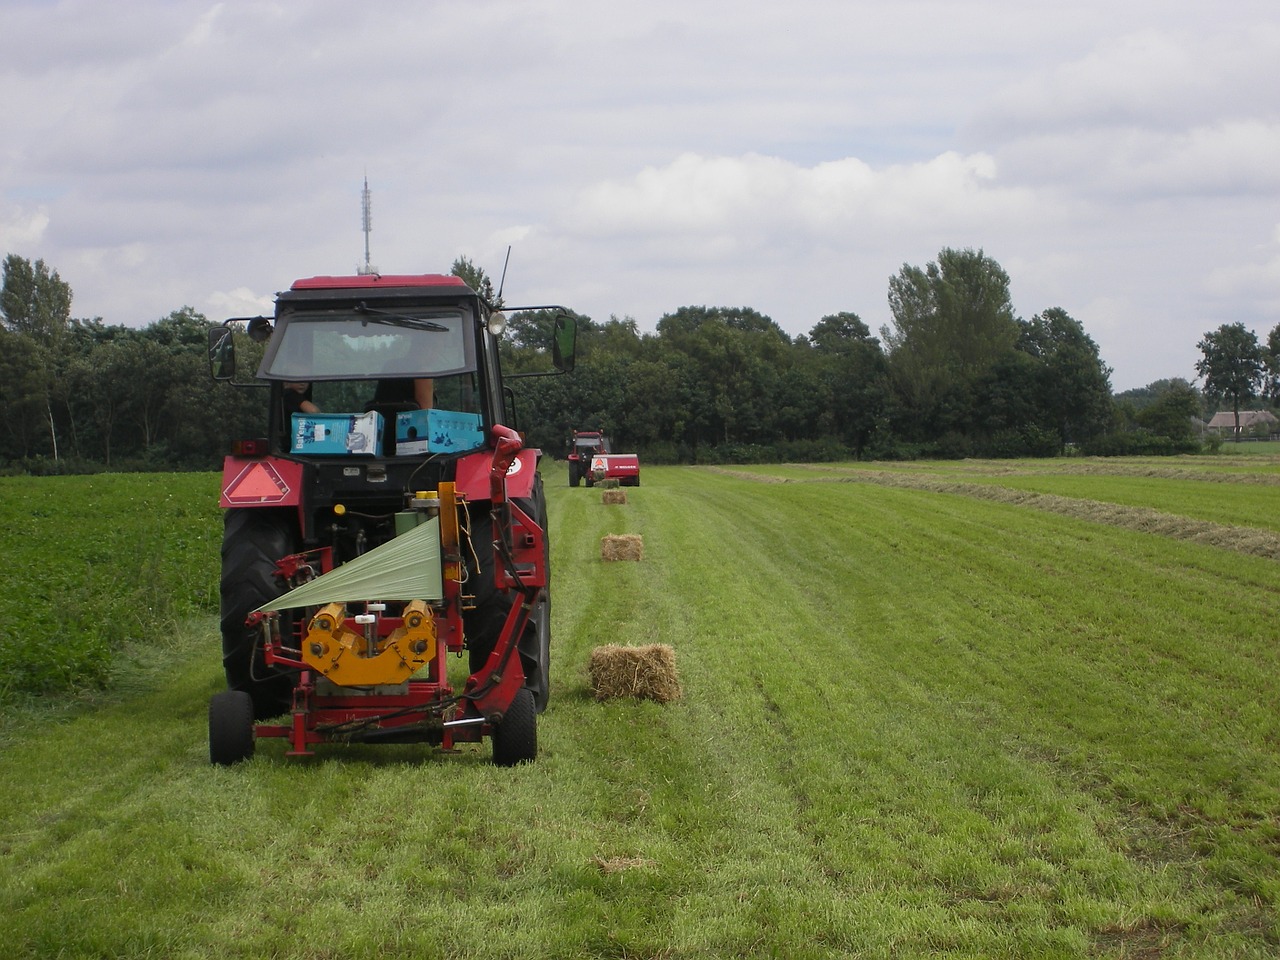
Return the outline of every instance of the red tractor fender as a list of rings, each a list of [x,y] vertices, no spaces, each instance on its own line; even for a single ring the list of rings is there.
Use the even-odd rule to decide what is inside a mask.
[[[458,460],[456,475],[456,489],[472,502],[492,499],[492,472],[494,456],[491,449],[483,449]],[[535,449],[522,449],[515,455],[505,475],[507,498],[526,498],[532,495],[540,451]]]

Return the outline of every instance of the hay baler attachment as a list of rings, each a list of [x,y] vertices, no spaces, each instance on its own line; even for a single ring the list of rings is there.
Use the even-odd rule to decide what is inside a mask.
[[[460,743],[492,738],[494,762],[507,767],[536,757],[536,706],[527,686],[518,647],[539,602],[545,602],[546,554],[542,528],[506,496],[505,477],[521,448],[517,434],[496,426],[490,480],[489,525],[492,542],[475,542],[468,519],[476,509],[449,482],[415,496],[397,523],[406,529],[397,537],[357,558],[306,581],[251,614],[250,623],[259,629],[265,664],[294,677],[289,722],[253,723],[253,707],[245,692],[217,693],[210,705],[210,760],[227,765],[251,757],[257,739],[280,738],[289,742],[288,756],[312,756],[316,744],[335,742],[424,742],[448,750]],[[467,635],[464,613],[475,608],[478,594],[510,604],[484,661],[468,676],[460,693],[449,684],[447,657],[479,641]],[[314,569],[315,559],[289,556],[278,563],[281,572]],[[282,610],[311,610],[305,618],[285,618]]]

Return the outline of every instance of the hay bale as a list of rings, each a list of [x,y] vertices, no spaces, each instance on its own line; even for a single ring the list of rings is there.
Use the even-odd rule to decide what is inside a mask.
[[[649,699],[664,704],[681,697],[681,689],[676,670],[673,647],[666,644],[651,644],[642,646],[627,647],[616,645],[607,645],[595,648],[592,652],[589,663],[589,673],[591,688],[597,700],[622,698]]]
[[[620,489],[607,489],[602,492],[602,503],[608,505],[625,505],[627,502],[627,496],[626,492]]]
[[[639,561],[643,559],[643,540],[640,535],[627,534],[623,535],[607,535],[602,538],[601,545],[601,555],[603,561]]]
[[[596,485],[604,489],[617,489],[620,485],[619,479],[615,478],[607,478],[599,481]]]

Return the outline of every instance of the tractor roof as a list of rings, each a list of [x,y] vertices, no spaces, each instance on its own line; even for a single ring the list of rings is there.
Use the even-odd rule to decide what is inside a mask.
[[[458,276],[437,274],[401,275],[364,274],[352,276],[319,276],[295,280],[290,290],[363,289],[386,287],[460,287],[469,289],[465,281]]]

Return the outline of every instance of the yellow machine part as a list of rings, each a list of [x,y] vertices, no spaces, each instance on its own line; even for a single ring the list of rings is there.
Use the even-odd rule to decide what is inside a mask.
[[[443,579],[447,581],[461,582],[462,572],[459,538],[458,508],[459,500],[455,492],[455,484],[451,482],[441,482],[436,493],[440,502],[440,532]]]
[[[434,618],[425,601],[413,600],[406,605],[402,613],[403,624],[383,640],[376,639],[371,656],[367,637],[347,625],[347,613],[344,604],[330,602],[312,617],[302,644],[303,660],[335,684],[346,686],[394,685],[405,682],[416,672],[436,657],[437,638]]]

